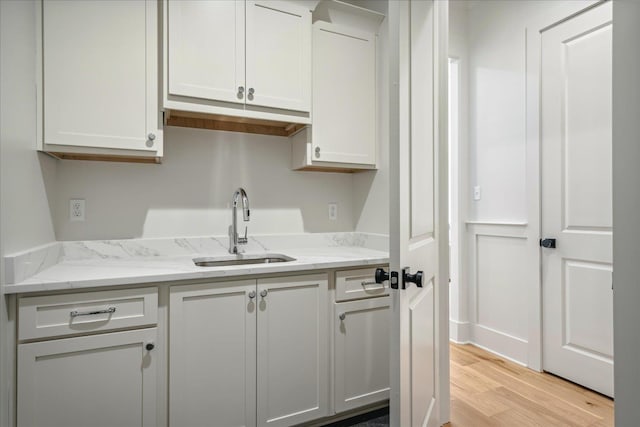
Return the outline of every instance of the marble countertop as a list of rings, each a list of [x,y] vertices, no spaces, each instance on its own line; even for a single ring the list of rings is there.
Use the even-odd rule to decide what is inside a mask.
[[[326,269],[344,268],[388,263],[387,236],[359,233],[324,233],[320,234],[280,236],[253,236],[245,248],[245,255],[271,253],[283,254],[295,258],[295,261],[269,264],[257,264],[217,267],[197,267],[192,260],[199,257],[229,256],[225,239],[220,237],[208,237],[165,239],[140,239],[80,242],[58,242],[4,258],[8,273],[7,284],[3,286],[3,293],[7,294],[76,289],[156,283],[280,273],[284,274]]]

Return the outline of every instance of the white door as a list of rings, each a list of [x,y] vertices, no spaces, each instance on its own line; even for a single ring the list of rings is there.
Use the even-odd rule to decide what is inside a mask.
[[[227,0],[207,1],[169,0],[167,4],[168,48],[168,94],[239,103],[244,104],[245,56],[245,1]]]
[[[542,248],[543,286],[543,369],[607,395],[613,396],[612,218],[612,2],[607,2],[545,31],[542,35],[542,217],[543,238],[556,238],[556,248]]]
[[[447,138],[447,1],[389,1],[390,37],[390,237],[390,269],[399,273],[398,289],[392,290],[391,369],[391,425],[396,426],[439,426],[448,421],[449,387],[448,334]],[[402,267],[410,267],[412,274],[422,270],[422,284],[407,283],[403,290]]]
[[[141,0],[123,1],[61,1],[42,1],[43,94],[44,110],[44,142],[48,144],[147,151],[156,152],[160,148],[157,124],[158,107],[157,98],[157,2]]]
[[[84,427],[89,426],[102,427],[123,426],[155,427],[157,398],[155,353],[160,349],[147,350],[146,345],[156,342],[156,328],[145,329],[23,344],[18,345],[18,384],[17,427]]]
[[[218,426],[256,426],[256,374],[256,280],[246,280],[225,283],[205,284],[186,286],[175,286],[170,288],[170,372],[169,413],[170,425],[183,427]]]
[[[311,12],[308,8],[291,2],[271,0],[263,1],[247,0],[246,5],[246,84],[247,88],[246,105],[253,105],[308,112],[310,108],[311,92]]]
[[[327,324],[329,307],[327,301],[328,283],[326,274],[319,274],[282,278],[258,279],[257,378],[257,426],[289,426],[328,416],[328,367],[329,353]]]

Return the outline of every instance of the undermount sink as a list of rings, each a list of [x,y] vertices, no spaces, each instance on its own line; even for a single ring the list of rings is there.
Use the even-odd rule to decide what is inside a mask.
[[[205,257],[193,259],[194,265],[201,267],[211,267],[228,266],[254,264],[265,264],[286,262],[295,261],[295,259],[282,254],[257,254],[255,255],[234,255],[215,257]]]

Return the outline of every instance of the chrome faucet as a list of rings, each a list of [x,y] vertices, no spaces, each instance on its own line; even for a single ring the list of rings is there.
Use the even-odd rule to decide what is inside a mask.
[[[247,223],[250,219],[250,214],[249,203],[247,195],[243,188],[238,188],[234,193],[232,199],[232,223],[229,227],[229,252],[232,254],[238,254],[238,245],[243,245],[248,243],[247,232],[247,227],[245,227],[245,232],[244,237],[239,237],[237,230],[237,209],[240,198],[241,199],[243,214],[243,220]]]

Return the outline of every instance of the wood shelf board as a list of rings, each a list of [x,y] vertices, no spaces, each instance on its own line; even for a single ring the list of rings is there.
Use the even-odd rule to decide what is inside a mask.
[[[173,110],[166,111],[165,122],[167,126],[194,128],[226,131],[288,137],[306,126],[305,124],[258,119],[244,117],[230,116],[192,112],[188,112]]]
[[[157,157],[126,156],[118,155],[96,154],[67,153],[60,152],[48,152],[46,153],[58,159],[65,160],[79,160],[96,161],[119,162],[134,163],[157,164],[161,164],[161,158]]]

